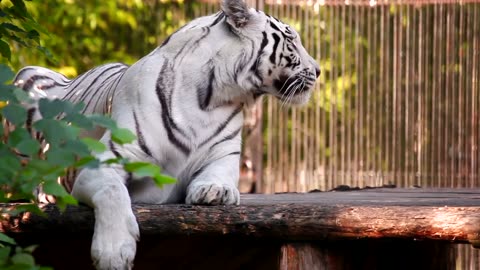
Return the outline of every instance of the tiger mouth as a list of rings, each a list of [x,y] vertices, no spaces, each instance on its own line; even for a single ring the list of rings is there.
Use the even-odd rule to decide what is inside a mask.
[[[313,87],[316,79],[311,76],[301,75],[303,74],[298,74],[290,77],[284,76],[280,76],[280,78],[273,81],[273,85],[281,96],[281,97],[288,96],[293,96],[298,95],[311,90]]]

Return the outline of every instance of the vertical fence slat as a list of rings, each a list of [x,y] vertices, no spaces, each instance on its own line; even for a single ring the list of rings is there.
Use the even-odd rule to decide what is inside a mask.
[[[418,97],[417,101],[418,111],[416,119],[417,125],[416,127],[417,131],[417,139],[415,147],[416,155],[416,163],[417,167],[415,173],[415,177],[416,177],[414,185],[418,186],[421,185],[421,179],[427,175],[423,172],[426,170],[425,162],[424,141],[426,136],[425,131],[426,128],[425,123],[425,108],[424,104],[426,100],[425,95],[425,84],[424,79],[425,67],[424,69],[425,61],[424,57],[425,55],[423,48],[425,43],[424,30],[424,20],[423,22],[424,14],[423,9],[417,8],[418,15],[417,26],[418,28],[416,38],[418,42],[417,47],[417,55],[418,57],[416,69],[416,92],[418,93]]]
[[[472,178],[472,186],[478,186],[478,179],[480,176],[480,153],[479,149],[480,139],[480,98],[479,94],[480,90],[480,35],[480,8],[478,4],[472,7],[474,9],[473,30],[474,35],[473,40],[473,48],[472,77],[471,81],[472,87],[472,100],[474,108],[472,115],[472,126],[473,132],[472,141],[472,160],[475,174]]]
[[[430,137],[432,141],[431,148],[432,153],[431,160],[431,182],[427,183],[427,186],[435,186],[439,187],[441,186],[439,181],[441,177],[441,173],[439,173],[438,160],[439,155],[438,148],[439,150],[438,126],[437,119],[436,115],[438,115],[437,106],[435,106],[437,99],[437,92],[438,82],[436,78],[438,78],[438,71],[439,65],[438,58],[433,56],[438,53],[438,34],[439,30],[433,26],[440,24],[439,23],[439,14],[438,16],[439,5],[435,5],[433,13],[433,21],[435,21],[431,25],[433,32],[433,41],[431,55],[430,59],[431,59],[433,64],[431,77],[429,78],[432,82],[432,87],[430,90],[432,94],[431,99],[431,122],[432,124],[430,129],[431,133]]]

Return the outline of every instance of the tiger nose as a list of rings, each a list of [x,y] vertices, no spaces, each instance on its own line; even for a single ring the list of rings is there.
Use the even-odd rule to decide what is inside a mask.
[[[315,68],[315,74],[317,78],[320,76],[321,72],[320,68],[318,66],[316,67]]]

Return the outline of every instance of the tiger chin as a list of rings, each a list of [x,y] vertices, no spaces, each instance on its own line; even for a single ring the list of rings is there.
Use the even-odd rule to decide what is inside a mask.
[[[165,173],[177,178],[177,183],[159,188],[148,178],[136,179],[118,167],[104,167],[79,171],[71,194],[94,209],[95,225],[91,249],[91,255],[97,269],[132,269],[140,229],[131,208],[131,203],[150,203],[157,204],[180,203],[208,205],[227,204],[237,206],[240,202],[238,183],[243,119],[242,108],[248,103],[265,94],[273,95],[286,104],[298,105],[308,101],[320,72],[319,66],[303,47],[298,33],[289,26],[260,11],[248,8],[244,2],[239,0],[224,0],[220,11],[214,15],[198,18],[179,29],[152,52],[131,66],[119,63],[108,64],[97,67],[71,81],[61,74],[42,67],[27,67],[18,72],[14,83],[37,98],[56,98],[85,103],[85,114],[98,113],[110,114],[120,127],[128,128],[138,136],[134,143],[122,146],[113,142],[108,131],[97,131],[89,136],[96,136],[108,147],[108,151],[99,155],[101,159],[124,157],[134,161],[147,161],[159,165]],[[33,104],[29,115],[31,122],[42,117]]]

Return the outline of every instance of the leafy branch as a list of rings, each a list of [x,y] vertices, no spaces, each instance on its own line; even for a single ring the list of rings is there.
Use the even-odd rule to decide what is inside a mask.
[[[44,53],[47,57],[52,58],[52,53],[40,44],[40,33],[44,35],[48,35],[48,32],[39,24],[35,21],[28,11],[24,0],[0,1],[0,55],[9,61],[11,60],[11,50],[9,45],[10,41],[14,41],[18,45],[29,48],[35,48]]]
[[[119,165],[137,177],[150,177],[159,185],[174,183],[175,179],[161,174],[161,169],[153,164],[142,162],[133,162],[123,158],[100,160],[91,153],[102,153],[108,149],[104,144],[93,138],[80,136],[86,132],[91,131],[98,126],[109,131],[114,142],[120,145],[134,142],[137,138],[130,130],[118,127],[116,123],[107,116],[99,115],[82,115],[83,104],[73,104],[67,101],[42,99],[37,101],[31,100],[24,91],[6,83],[11,80],[13,73],[6,65],[0,65],[0,120],[2,124],[0,128],[0,202],[4,203],[20,201],[31,202],[18,205],[14,211],[10,211],[6,214],[16,214],[22,211],[28,211],[42,214],[37,199],[34,195],[36,189],[41,186],[46,194],[55,196],[58,207],[63,210],[68,205],[74,205],[78,202],[66,191],[59,180],[65,177],[67,172],[72,169],[78,170],[84,168],[96,168],[103,166]],[[41,116],[39,120],[28,124],[28,107],[36,104],[38,101],[38,110]],[[17,263],[11,256],[8,262]],[[25,259],[25,263],[29,264],[30,259]],[[22,249],[16,249],[29,255]],[[2,262],[0,253],[0,267]]]
[[[67,101],[42,99],[36,101],[29,98],[28,94],[10,84],[15,73],[6,65],[0,63],[0,203],[23,202],[10,209],[0,208],[0,215],[15,215],[21,212],[28,211],[43,215],[34,192],[41,186],[46,194],[53,195],[59,208],[64,210],[67,205],[74,205],[78,202],[69,194],[61,183],[69,171],[102,166],[120,166],[137,177],[151,177],[158,186],[176,182],[173,178],[161,174],[161,169],[153,164],[142,162],[132,162],[123,158],[100,160],[93,153],[102,153],[108,149],[104,144],[93,138],[80,136],[97,127],[110,131],[112,141],[121,145],[136,141],[135,135],[127,129],[121,128],[109,117],[101,115],[85,115],[81,113],[83,104],[73,104]],[[25,4],[26,0],[0,0],[0,54],[3,62],[11,63],[13,45],[38,50],[51,60],[52,56],[48,50],[40,45],[40,35],[49,35],[47,31],[36,22],[29,13]],[[0,232],[0,269],[49,269],[51,268],[37,266],[32,255],[35,246],[22,248],[11,238]],[[38,107],[39,120],[28,124],[28,107]]]

